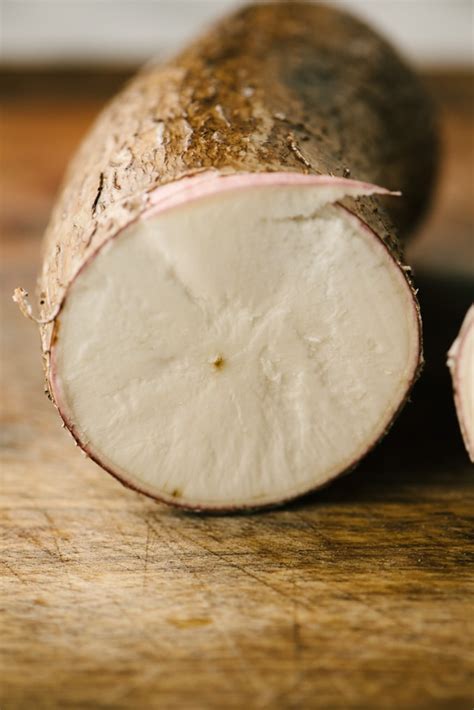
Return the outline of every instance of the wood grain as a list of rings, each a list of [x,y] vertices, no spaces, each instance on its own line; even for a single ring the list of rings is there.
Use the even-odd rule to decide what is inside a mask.
[[[39,263],[39,240],[67,158],[104,99],[89,91],[34,93],[34,76],[27,93],[6,92],[2,125],[2,365],[1,438],[2,510],[1,708],[158,708],[162,710],[240,708],[469,708],[472,704],[472,477],[454,417],[444,356],[472,293],[470,281],[436,274],[448,253],[450,270],[468,272],[472,246],[473,204],[469,194],[471,110],[465,96],[473,79],[463,80],[453,99],[453,81],[431,79],[443,105],[442,128],[447,147],[436,207],[413,252],[418,264],[420,293],[424,313],[428,366],[408,407],[385,442],[353,473],[319,494],[284,509],[254,516],[202,517],[171,510],[124,489],[76,450],[43,393],[38,334],[9,300],[16,285],[33,286]]]

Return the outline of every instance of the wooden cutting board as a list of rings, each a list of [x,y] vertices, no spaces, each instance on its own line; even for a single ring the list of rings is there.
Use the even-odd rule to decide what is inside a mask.
[[[21,317],[9,297],[15,285],[32,287],[39,262],[39,240],[67,158],[106,96],[90,78],[71,75],[49,77],[4,74],[0,87],[3,94],[2,153],[2,254],[1,445],[2,503],[1,708],[157,708],[161,709],[282,708],[470,708],[472,704],[472,528],[473,478],[455,421],[444,357],[472,295],[469,272],[474,266],[472,173],[472,77],[435,76],[430,81],[443,103],[442,128],[446,149],[435,210],[411,252],[418,268],[425,323],[428,367],[409,405],[386,440],[355,472],[314,496],[281,510],[255,515],[224,517],[201,516],[172,510],[125,489],[75,449],[43,391],[38,339],[34,326]]]

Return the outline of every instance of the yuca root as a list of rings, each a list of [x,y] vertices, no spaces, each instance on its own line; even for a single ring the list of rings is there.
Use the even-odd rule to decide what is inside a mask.
[[[474,305],[472,305],[466,315],[459,333],[448,353],[448,365],[452,378],[455,405],[460,428],[465,446],[471,461],[474,462]]]
[[[358,184],[382,185],[385,190],[374,188],[379,194],[361,199],[345,198],[341,204],[387,246],[412,293],[411,308],[419,311],[407,268],[403,263],[399,239],[411,231],[426,207],[433,178],[436,146],[432,106],[415,75],[381,37],[347,13],[311,4],[293,2],[250,6],[227,18],[165,66],[146,66],[102,112],[71,164],[45,236],[45,254],[40,283],[40,326],[48,386],[57,405],[57,393],[51,377],[51,352],[61,333],[58,316],[66,301],[70,287],[103,246],[130,225],[149,213],[157,201],[166,200],[168,187],[174,194],[178,181],[198,175],[237,176],[250,185],[251,176],[262,173],[313,176],[348,185],[348,193]],[[401,190],[402,198],[392,199],[380,193]],[[31,309],[21,297],[22,310],[31,317]],[[421,365],[421,342],[417,356]]]

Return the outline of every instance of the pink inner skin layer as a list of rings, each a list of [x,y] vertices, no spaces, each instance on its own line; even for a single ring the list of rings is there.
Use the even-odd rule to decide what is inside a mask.
[[[382,187],[370,183],[327,175],[313,175],[287,172],[261,173],[243,173],[224,175],[216,171],[207,171],[189,177],[185,177],[159,187],[150,192],[148,199],[148,207],[141,216],[147,218],[165,210],[178,206],[187,202],[225,191],[243,188],[266,186],[318,185],[322,187],[347,187],[348,191],[361,190],[367,195],[376,194],[400,196],[401,192],[394,192]]]

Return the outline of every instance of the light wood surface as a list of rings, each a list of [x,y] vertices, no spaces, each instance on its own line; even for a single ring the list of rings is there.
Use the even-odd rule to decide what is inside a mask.
[[[258,515],[225,517],[199,516],[172,510],[125,489],[77,451],[43,392],[39,342],[33,324],[21,318],[9,296],[16,285],[33,288],[39,261],[39,242],[65,162],[104,99],[103,85],[114,88],[115,78],[101,83],[67,74],[61,81],[39,77],[3,78],[2,158],[1,349],[1,519],[2,541],[0,686],[2,708],[99,708],[216,709],[227,708],[471,708],[473,695],[472,532],[473,477],[456,426],[444,356],[473,293],[468,275],[473,266],[472,147],[472,77],[448,80],[439,76],[430,80],[442,102],[442,128],[446,150],[435,209],[413,249],[424,315],[428,366],[412,400],[386,440],[356,471],[320,493],[284,509]],[[452,276],[434,272],[447,265]]]

